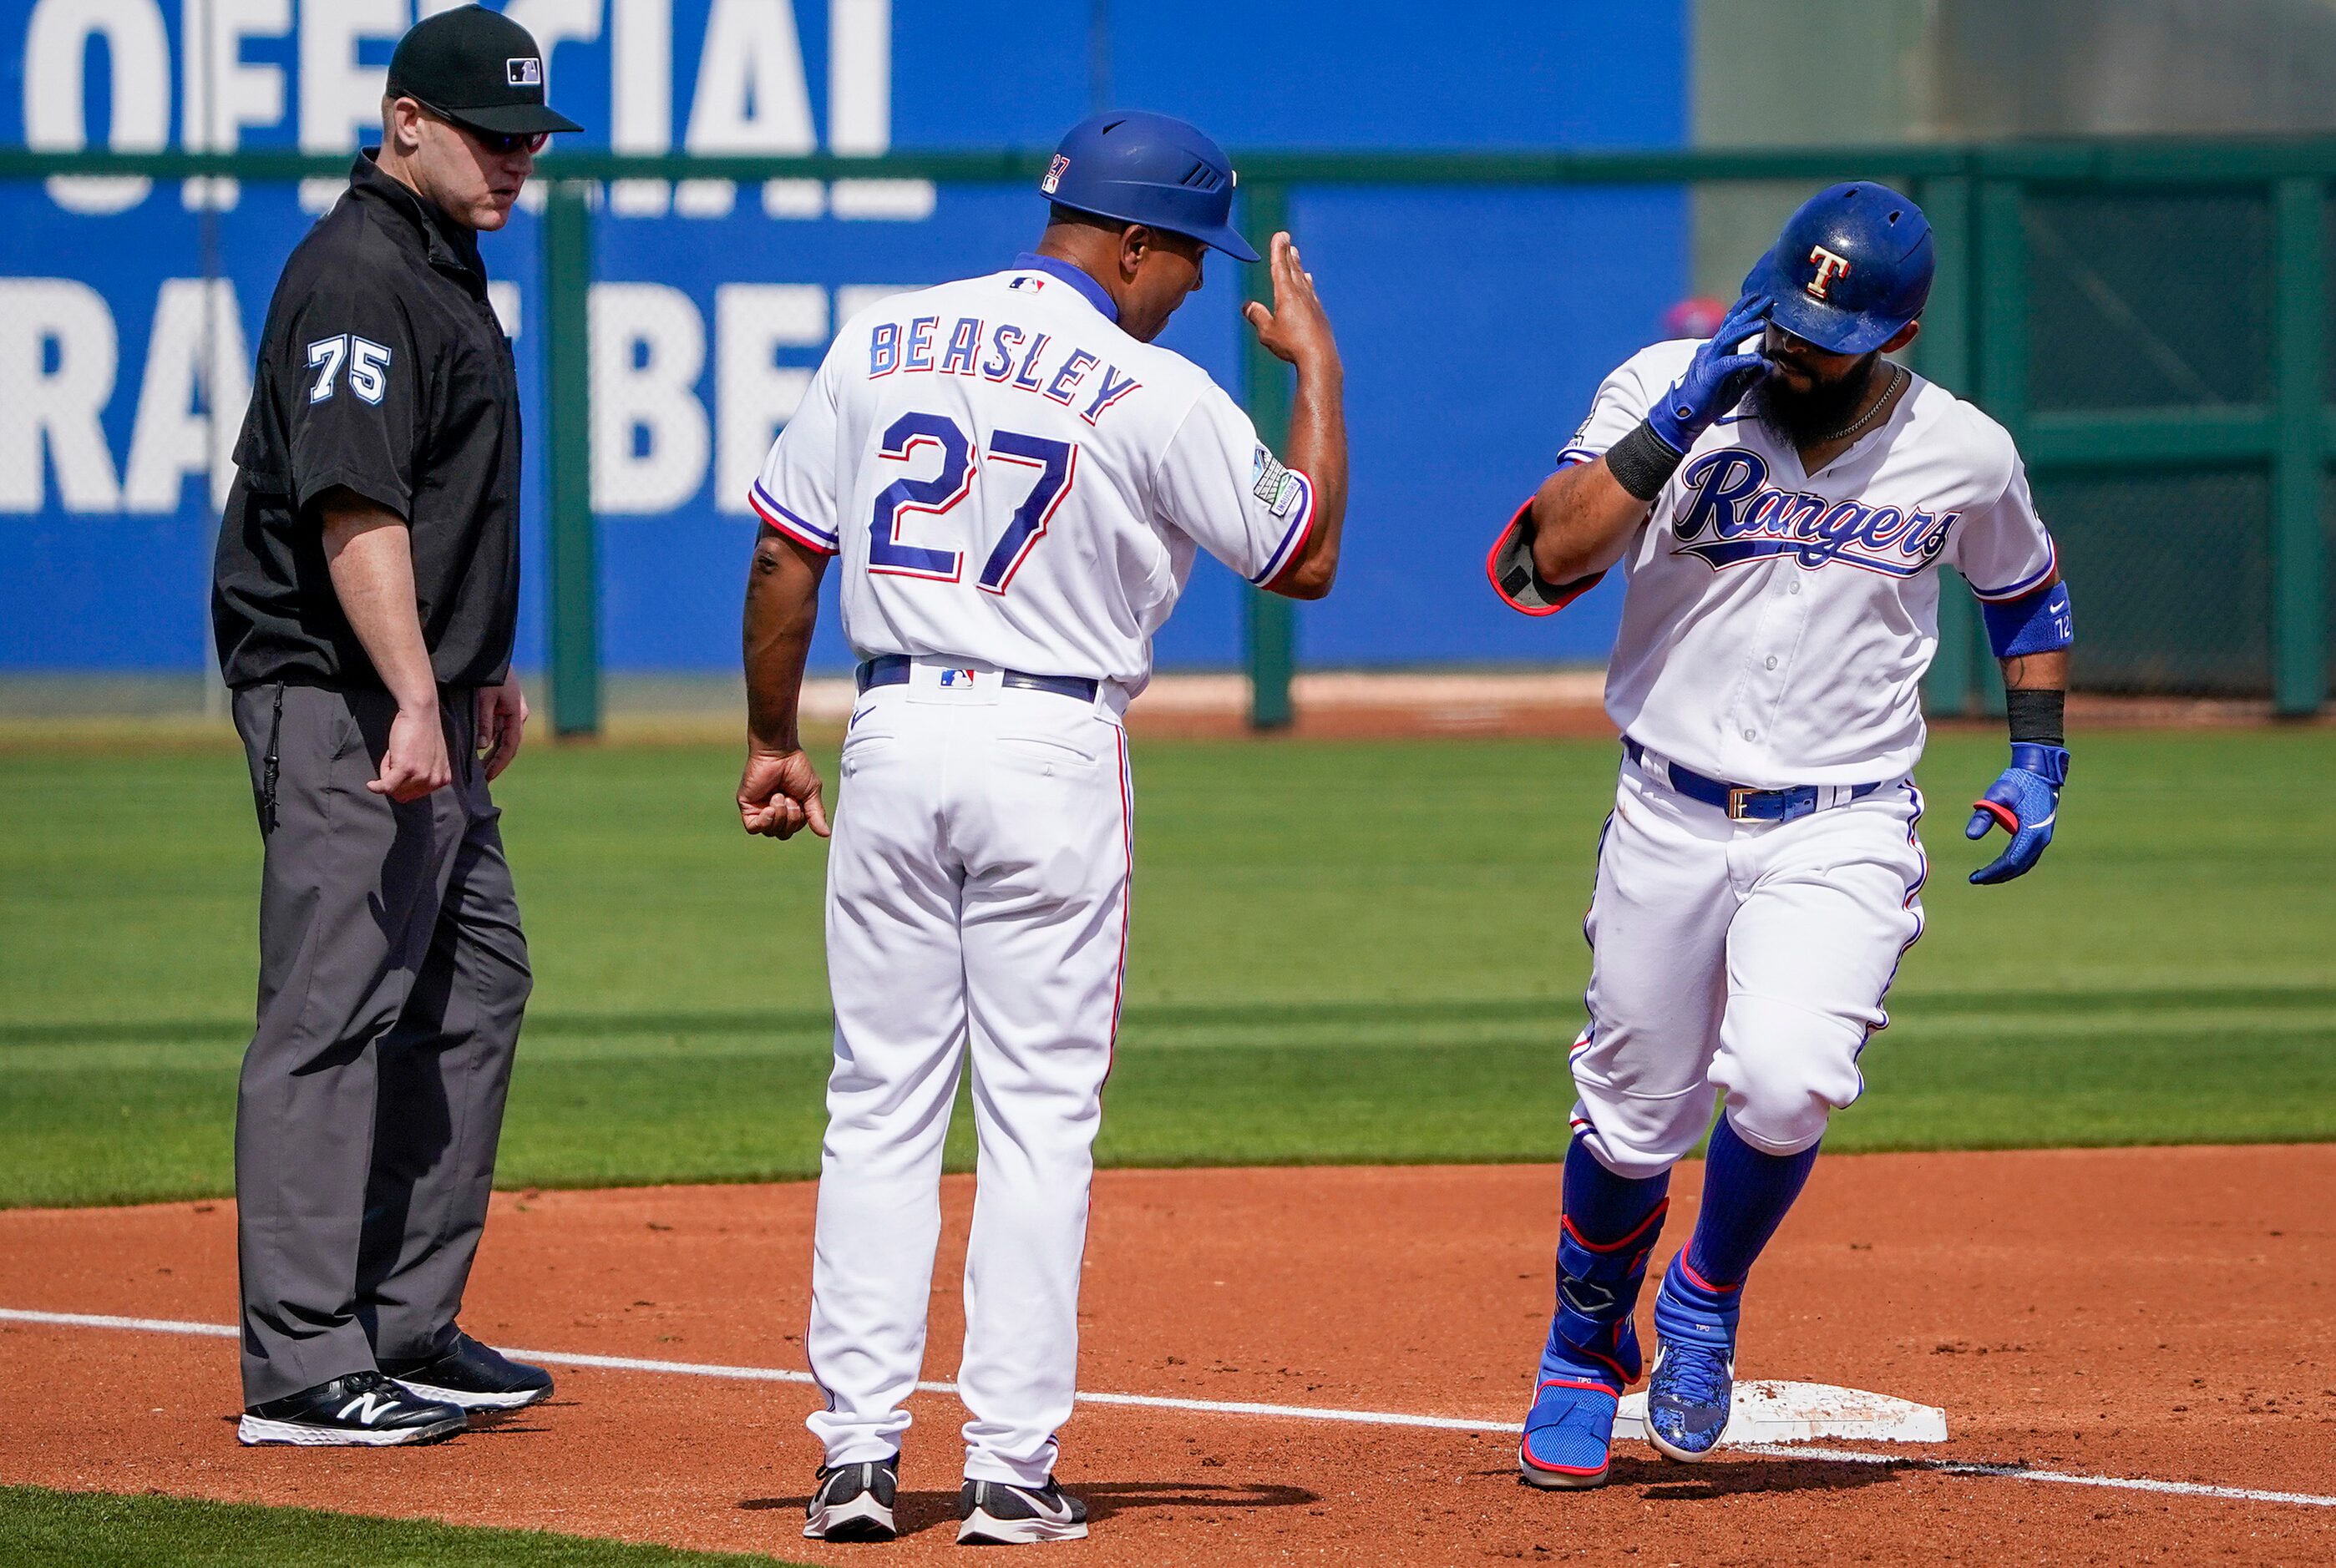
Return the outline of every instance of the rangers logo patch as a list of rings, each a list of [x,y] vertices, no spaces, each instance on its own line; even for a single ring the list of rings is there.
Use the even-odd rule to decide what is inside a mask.
[[[1851,270],[1851,261],[1820,246],[1812,248],[1808,260],[1816,265],[1816,273],[1805,286],[1807,294],[1819,300],[1827,299],[1830,282],[1835,278],[1847,276]]]
[[[1286,517],[1300,493],[1299,482],[1266,448],[1260,444],[1252,455],[1252,493],[1277,518]]]
[[[1040,187],[1041,192],[1051,196],[1056,192],[1062,177],[1067,170],[1070,161],[1067,156],[1059,153],[1055,155],[1046,174],[1042,179]]]
[[[506,63],[506,80],[509,86],[540,86],[542,82],[542,68],[540,58],[531,56],[509,58]]]

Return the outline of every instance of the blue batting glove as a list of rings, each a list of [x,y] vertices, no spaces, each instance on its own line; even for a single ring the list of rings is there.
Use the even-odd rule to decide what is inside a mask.
[[[1768,372],[1768,362],[1759,353],[1736,352],[1747,339],[1760,332],[1770,304],[1764,296],[1748,293],[1739,299],[1715,335],[1699,348],[1686,372],[1669,389],[1646,418],[1655,433],[1682,455],[1718,420],[1728,412]]]
[[[2067,779],[2070,756],[2064,747],[2017,742],[2011,747],[2012,763],[1978,800],[1965,830],[1967,839],[1980,840],[1999,825],[2010,836],[2010,843],[1996,859],[1970,876],[1971,884],[1995,885],[2020,876],[2034,867],[2052,840],[2059,790]]]

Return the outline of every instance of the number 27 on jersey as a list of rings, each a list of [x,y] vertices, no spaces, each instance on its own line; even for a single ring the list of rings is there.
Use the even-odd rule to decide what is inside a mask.
[[[939,470],[930,478],[902,477],[877,495],[871,521],[870,572],[948,582],[962,580],[964,551],[903,544],[899,536],[902,518],[910,514],[946,515],[971,494],[980,464],[972,440],[952,418],[912,411],[902,415],[884,432],[880,456],[905,466],[917,462],[926,447],[939,449]],[[1001,595],[1044,534],[1074,481],[1077,453],[1076,444],[1000,429],[990,433],[987,458],[1033,470],[1031,486],[987,557],[976,582],[982,590]]]

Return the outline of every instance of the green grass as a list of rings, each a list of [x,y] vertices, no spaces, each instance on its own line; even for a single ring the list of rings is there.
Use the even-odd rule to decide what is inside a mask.
[[[0,1487],[0,1563],[58,1568],[341,1568],[362,1562],[368,1568],[779,1568],[768,1556],[681,1551],[524,1530],[466,1527],[297,1509],[193,1501],[161,1496],[68,1493],[12,1486]]]
[[[1611,745],[1522,742],[1306,743],[1153,743],[1137,748],[1138,891],[1126,1024],[1108,1097],[1101,1157],[1125,1165],[1553,1158],[1570,1096],[1562,1067],[1589,961],[1577,928],[1615,762]],[[1866,1051],[1867,1097],[1835,1121],[1829,1148],[1894,1148],[2336,1137],[2336,731],[2300,730],[2082,736],[2058,843],[2037,875],[2001,889],[1971,889],[1961,807],[2001,766],[2000,740],[1943,738],[1921,770],[1932,799],[1928,934],[1905,960],[1886,1031]],[[827,1046],[816,845],[748,841],[735,828],[728,749],[534,749],[500,789],[539,974],[500,1167],[506,1186],[802,1176],[815,1170]],[[59,750],[0,754],[11,825],[0,850],[0,1204],[111,1202],[228,1191],[234,1074],[252,1002],[257,840],[240,757],[224,750],[134,754]]]

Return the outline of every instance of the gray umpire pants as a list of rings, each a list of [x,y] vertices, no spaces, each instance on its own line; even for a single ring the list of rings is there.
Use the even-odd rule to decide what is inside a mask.
[[[427,1357],[450,1341],[487,1210],[506,1090],[530,974],[516,899],[482,763],[474,758],[474,694],[453,688],[441,692],[453,782],[403,805],[369,791],[395,710],[388,694],[267,684],[237,691],[233,713],[247,750],[265,844],[258,1025],[241,1070],[236,1141],[245,1402],[260,1404],[389,1360]]]

